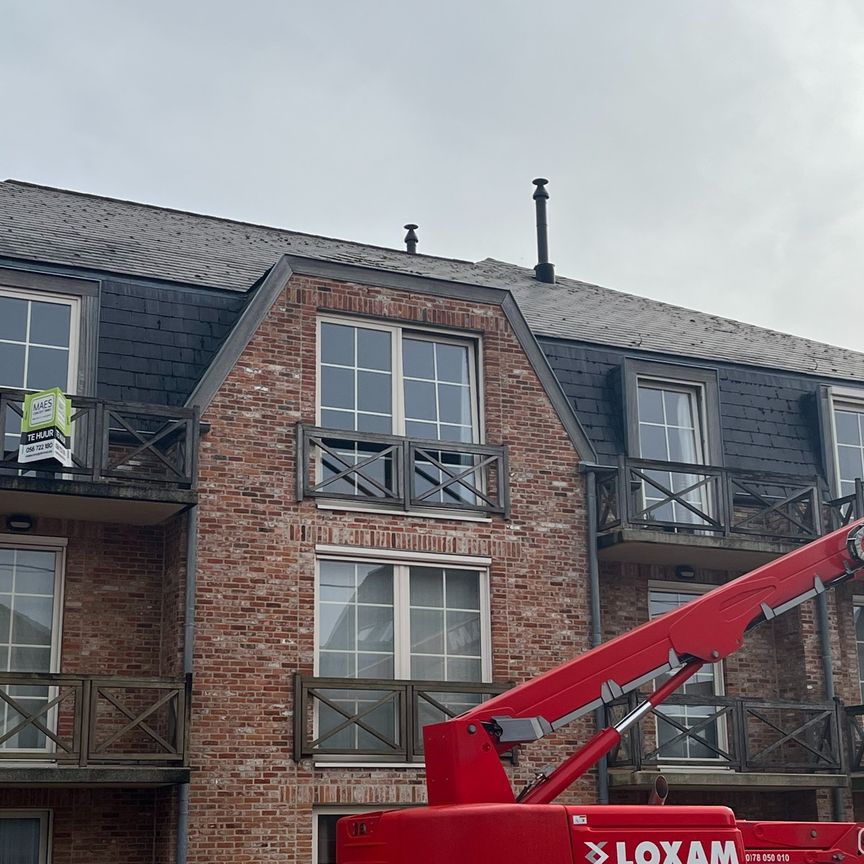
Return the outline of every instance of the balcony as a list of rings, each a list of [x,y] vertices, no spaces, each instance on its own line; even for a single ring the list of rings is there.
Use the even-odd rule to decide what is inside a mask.
[[[312,498],[414,512],[465,513],[482,515],[509,514],[507,448],[458,442],[422,440],[379,434],[313,427],[298,424],[297,499]]]
[[[596,469],[597,506],[595,515],[600,559],[665,564],[684,564],[721,569],[747,569],[761,565],[863,514],[861,492],[832,501],[824,500],[821,479],[738,471],[713,466],[662,462],[622,457],[616,467]]]
[[[0,490],[3,494],[4,511],[51,517],[148,524],[158,523],[196,502],[196,466],[199,433],[197,411],[193,409],[113,402],[80,396],[71,396],[73,466],[52,468],[46,463],[19,464],[17,450],[25,391],[0,388]]]
[[[620,788],[649,787],[659,770],[675,773],[675,784],[704,788],[714,787],[807,788],[845,785],[843,713],[838,703],[796,702],[702,695],[688,696],[679,694],[671,697],[658,709],[654,709],[630,729],[615,752],[609,756],[610,776],[614,785]],[[636,697],[632,694],[607,708],[607,722],[616,722],[636,705]]]
[[[43,673],[0,673],[0,786],[102,785],[149,786],[188,782],[189,774],[186,745],[192,679],[129,678]]]
[[[297,762],[307,758],[325,761],[351,761],[401,763],[423,762],[422,727],[430,723],[443,722],[508,689],[507,685],[480,683],[311,678],[298,673],[295,677],[294,758]]]

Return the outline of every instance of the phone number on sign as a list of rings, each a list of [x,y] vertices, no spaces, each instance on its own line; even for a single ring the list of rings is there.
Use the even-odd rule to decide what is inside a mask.
[[[758,852],[746,852],[745,859],[748,864],[783,864],[783,862],[790,862],[791,858],[790,853]]]

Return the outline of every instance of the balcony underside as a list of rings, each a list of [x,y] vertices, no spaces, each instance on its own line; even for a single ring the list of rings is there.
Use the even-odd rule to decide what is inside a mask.
[[[157,524],[195,504],[197,493],[188,489],[168,489],[145,485],[17,476],[0,476],[0,514],[22,513],[38,517],[112,522],[141,525]]]
[[[705,770],[698,767],[684,770],[677,767],[664,771],[656,770],[645,770],[611,769],[609,773],[610,788],[632,790],[651,790],[660,772],[668,780],[672,795],[676,787],[691,790],[710,790],[717,789],[736,790],[789,791],[795,789],[813,789],[846,787],[847,775],[837,774],[805,773],[740,772],[719,770]]]
[[[618,528],[598,537],[598,555],[601,560],[611,561],[675,566],[685,564],[711,569],[728,570],[748,570],[769,562],[797,548],[800,544],[790,541],[738,535],[727,537],[640,528]]]
[[[93,787],[141,788],[165,786],[188,783],[190,778],[190,769],[186,767],[150,767],[128,766],[80,767],[48,765],[19,765],[10,767],[0,766],[0,788]]]

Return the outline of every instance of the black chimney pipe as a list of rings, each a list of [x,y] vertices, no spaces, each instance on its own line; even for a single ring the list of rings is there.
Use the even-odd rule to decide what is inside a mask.
[[[408,254],[416,254],[416,249],[418,241],[416,230],[419,226],[417,224],[409,223],[403,226],[407,231],[404,241],[406,244]]]
[[[549,194],[545,187],[549,181],[544,178],[536,178],[532,182],[536,187],[533,197],[536,207],[537,244],[538,248],[538,264],[534,267],[535,277],[538,281],[554,285],[555,279],[554,265],[549,262],[546,210],[546,202],[549,198]]]

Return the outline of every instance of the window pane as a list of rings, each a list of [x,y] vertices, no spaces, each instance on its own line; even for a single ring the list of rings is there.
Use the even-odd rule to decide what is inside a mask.
[[[11,592],[13,583],[13,563],[15,552],[13,549],[5,548],[0,547],[0,592]]]
[[[40,858],[41,820],[37,818],[15,817],[1,817],[0,822],[0,860],[5,864],[38,864]]]
[[[31,347],[29,352],[26,388],[39,390],[54,387],[59,387],[65,390],[68,385],[68,350],[62,349]]]
[[[387,655],[383,654],[372,654],[358,653],[357,658],[357,677],[364,678],[392,679],[394,676],[394,658],[392,654]]]
[[[669,457],[665,428],[661,426],[653,426],[644,424],[640,424],[640,454],[642,458],[649,459],[668,461]]]
[[[352,370],[330,367],[322,367],[321,374],[321,407],[350,409],[354,409],[355,405],[354,396],[354,374]]]
[[[482,668],[480,659],[458,658],[448,658],[447,663],[447,674],[445,680],[452,681],[478,682],[482,680]]]
[[[443,575],[440,569],[434,568],[412,567],[410,582],[410,602],[412,606],[443,607]]]
[[[329,649],[353,650],[355,646],[354,615],[354,605],[343,606],[337,604],[321,603],[319,618],[320,626],[320,643],[322,648]]]
[[[662,397],[662,391],[658,389],[640,386],[638,389],[638,415],[641,422],[664,424],[664,419]]]
[[[391,565],[357,565],[358,575],[358,600],[362,603],[371,603],[393,605],[393,569]]]
[[[338,678],[351,677],[355,677],[354,661],[355,657],[354,653],[344,652],[332,652],[321,650],[319,660],[319,675],[322,677],[333,677]]]
[[[24,386],[25,346],[0,342],[0,386],[14,387],[19,388]]]
[[[353,602],[355,594],[354,588],[355,582],[354,565],[345,563],[325,560],[320,562],[320,600],[325,601],[332,601]]]
[[[436,343],[437,377],[439,381],[469,384],[468,350],[467,346],[459,346],[441,343]]]
[[[353,411],[321,410],[321,423],[324,428],[354,430],[355,426],[355,415]]]
[[[31,302],[30,342],[45,345],[69,347],[70,315],[71,310],[70,305],[41,302]]]
[[[694,420],[692,412],[692,398],[690,394],[669,390],[664,390],[664,399],[667,425],[689,428],[694,428]]]
[[[53,598],[49,597],[39,597],[17,596],[14,602],[14,613],[12,621],[12,642],[28,645],[51,645]]]
[[[358,373],[357,392],[358,410],[386,414],[391,414],[391,379],[388,374],[362,371]]]
[[[12,598],[12,594],[0,594],[0,642],[8,644],[10,640],[10,626],[11,618]],[[5,665],[1,668],[5,670]]]
[[[669,460],[675,462],[694,463],[699,462],[695,438],[693,430],[688,429],[668,428]]]
[[[416,679],[425,680],[442,681],[446,679],[445,670],[444,658],[439,656],[424,656],[413,655],[411,661],[411,677]]]
[[[357,431],[370,432],[382,434],[390,434],[392,431],[392,419],[390,415],[368,414],[358,412],[356,426]]]
[[[846,446],[838,446],[838,457],[840,474],[841,478],[847,481],[851,481],[862,476],[861,464],[862,450],[858,448],[854,448]]]
[[[835,411],[835,422],[837,438],[838,443],[860,446],[861,444],[858,418],[858,414],[854,412],[842,411]]]
[[[54,595],[54,574],[56,563],[56,552],[17,549],[16,558],[15,591],[33,594]]]
[[[447,570],[447,599],[449,608],[455,608],[480,610],[479,574],[475,572],[452,570]],[[412,568],[412,585],[415,572]]]
[[[357,607],[357,647],[359,651],[374,652],[393,652],[393,612],[392,607],[380,606],[362,606]]]
[[[13,646],[11,650],[10,663],[11,671],[36,672],[48,672],[50,664],[50,648],[18,647]]]
[[[468,387],[445,384],[438,384],[438,395],[439,419],[443,422],[472,426],[471,410],[470,391]]]
[[[405,405],[406,419],[437,420],[436,396],[435,386],[431,383],[405,380]]]
[[[480,641],[480,619],[479,612],[448,610],[446,614],[447,630],[447,650],[448,654],[475,656],[479,657],[481,652]]]
[[[410,437],[420,439],[433,440],[437,440],[437,424],[428,422],[410,421],[406,421],[406,434]]]
[[[26,341],[27,323],[27,301],[17,298],[0,296],[0,339],[17,341],[22,342]]]
[[[361,328],[357,329],[357,365],[362,368],[380,370],[390,373],[391,369],[391,337],[390,332]]]
[[[404,376],[431,380],[435,378],[434,343],[429,341],[404,338],[402,347]]]
[[[411,635],[411,649],[412,653],[431,654],[441,654],[444,650],[444,614],[442,610],[418,609],[412,609],[410,617]]]
[[[355,328],[348,326],[326,323],[321,324],[321,362],[348,366],[353,366],[355,358]]]

